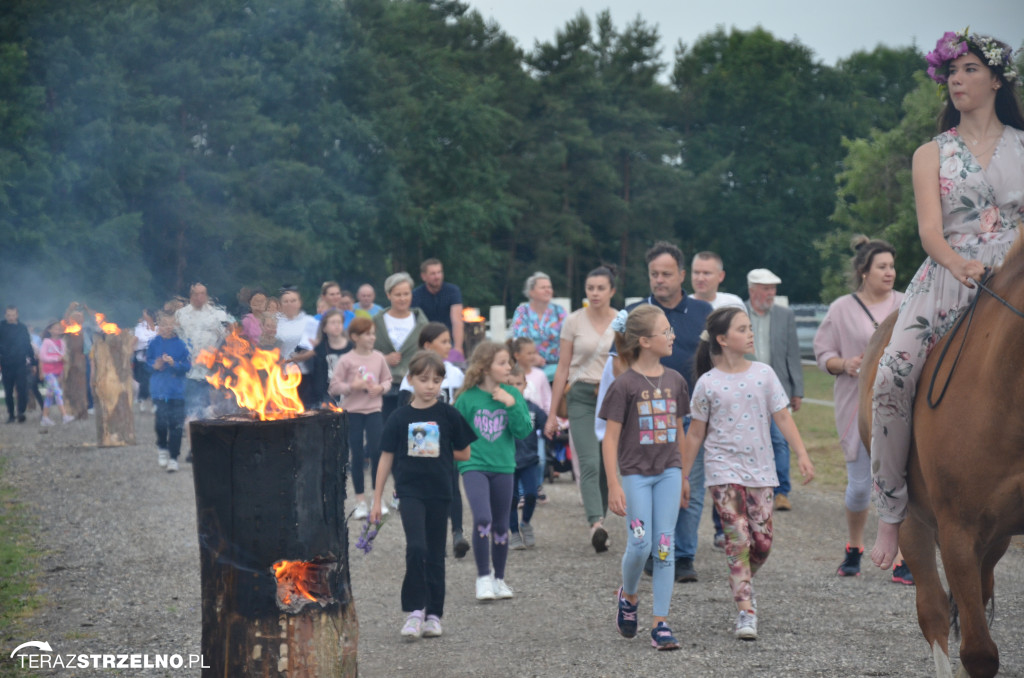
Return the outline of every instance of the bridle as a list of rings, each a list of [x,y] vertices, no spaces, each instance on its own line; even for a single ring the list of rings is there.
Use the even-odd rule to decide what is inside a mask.
[[[974,282],[981,288],[968,305],[967,313],[960,316],[949,333],[949,338],[943,347],[932,375],[927,395],[927,403],[931,409],[936,409],[943,399],[961,355],[973,318],[977,303],[983,291],[988,294],[1005,306],[1017,316],[1024,319],[1024,313],[992,290],[987,284],[994,276],[994,271],[987,266],[981,280]],[[941,367],[956,334],[960,331],[963,326],[963,332],[957,352],[945,382],[937,399],[933,403],[933,390]]]

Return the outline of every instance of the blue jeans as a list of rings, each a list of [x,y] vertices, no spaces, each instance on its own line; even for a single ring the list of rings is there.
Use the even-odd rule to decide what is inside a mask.
[[[682,477],[680,468],[668,468],[657,476],[629,475],[622,476],[622,486],[626,498],[628,535],[626,549],[622,559],[623,592],[632,595],[637,593],[641,575],[648,556],[652,556],[654,565],[652,576],[653,602],[653,616],[668,616],[674,580],[675,562],[672,556],[674,539],[673,534],[678,523],[678,505],[681,489]]]
[[[530,523],[536,505],[538,489],[543,478],[541,465],[537,463],[524,469],[517,469],[514,473],[513,493],[510,512],[509,530],[513,533],[519,533],[519,511],[518,504],[520,497],[524,497],[524,506],[522,512],[522,523]],[[522,492],[519,487],[525,488]]]
[[[694,462],[689,474],[689,481],[691,494],[688,508],[679,508],[675,533],[675,557],[694,559],[696,554],[698,542],[698,530],[701,517],[705,494],[704,477],[704,450],[702,446]],[[688,414],[684,419],[684,429],[688,432],[690,426],[691,418]]]
[[[776,468],[779,484],[775,489],[775,494],[787,496],[791,488],[790,479],[790,449],[788,444],[773,418],[771,425],[770,432],[774,455]]]

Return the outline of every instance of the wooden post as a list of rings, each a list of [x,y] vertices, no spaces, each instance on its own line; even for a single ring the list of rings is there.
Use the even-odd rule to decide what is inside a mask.
[[[86,362],[87,358],[84,353],[84,338],[80,332],[72,334],[65,334],[64,338],[66,347],[65,360],[64,382],[63,387],[66,411],[77,420],[84,420],[88,418],[88,403],[86,373]]]
[[[109,334],[97,332],[94,336],[91,353],[92,367],[92,383],[99,447],[134,445],[136,441],[134,426],[132,361],[135,335],[129,333]]]
[[[203,677],[246,676],[301,678],[356,677],[358,625],[350,584],[348,538],[344,507],[348,434],[342,413],[322,412],[276,421],[226,419],[195,421],[190,424],[201,568]],[[287,561],[312,568],[292,578],[276,577],[275,564]],[[291,581],[301,581],[314,598],[306,600],[287,587]]]

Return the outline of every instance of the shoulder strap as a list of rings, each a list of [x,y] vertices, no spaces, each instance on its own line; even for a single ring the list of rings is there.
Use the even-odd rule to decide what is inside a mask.
[[[874,329],[878,329],[879,324],[875,319],[861,299],[858,297],[856,293],[852,293],[851,295],[857,302],[867,315],[871,321],[873,325]]]

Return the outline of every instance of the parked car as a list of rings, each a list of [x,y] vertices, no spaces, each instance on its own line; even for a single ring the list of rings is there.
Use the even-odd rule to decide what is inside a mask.
[[[813,341],[815,335],[828,310],[828,305],[822,304],[793,304],[789,307],[794,311],[797,328],[797,333],[802,359],[814,360]]]

